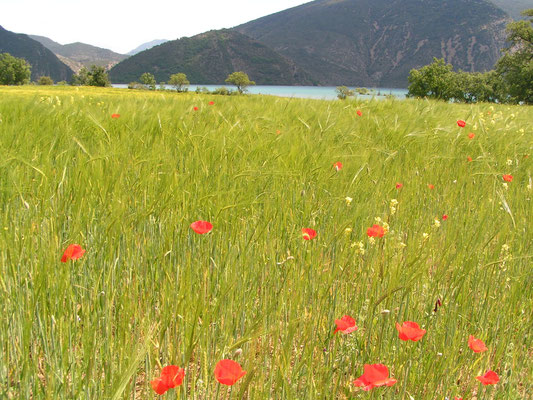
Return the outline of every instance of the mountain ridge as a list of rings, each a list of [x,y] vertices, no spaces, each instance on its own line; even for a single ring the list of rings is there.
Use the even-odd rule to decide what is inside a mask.
[[[525,19],[520,12],[533,7],[533,0],[489,0],[494,4],[503,10],[515,20]]]
[[[63,45],[43,36],[33,35],[27,35],[31,38],[41,43],[55,54],[66,64],[77,73],[83,66],[88,68],[94,65],[102,66],[109,69],[129,56],[113,52],[111,50],[79,42],[75,42]]]

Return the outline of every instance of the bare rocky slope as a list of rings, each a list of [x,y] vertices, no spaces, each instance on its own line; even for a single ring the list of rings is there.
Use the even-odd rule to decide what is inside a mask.
[[[491,69],[500,56],[500,51],[505,45],[505,25],[510,22],[509,16],[502,10],[486,0],[317,0],[240,25],[234,29],[257,40],[290,59],[309,72],[319,85],[347,85],[389,87],[406,87],[409,70],[431,63],[433,57],[443,58],[456,68],[468,71],[483,71]]]

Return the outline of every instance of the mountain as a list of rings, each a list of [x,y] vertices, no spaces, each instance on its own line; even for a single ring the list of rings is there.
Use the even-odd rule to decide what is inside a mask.
[[[107,70],[129,56],[116,53],[110,50],[78,42],[62,45],[46,37],[34,35],[29,35],[29,37],[41,43],[59,57],[64,63],[68,65],[77,73],[83,66],[89,68],[93,65],[104,66]]]
[[[170,40],[164,39],[158,39],[148,42],[144,43],[127,53],[127,55],[131,56],[137,54],[142,51],[147,50],[151,48],[169,41]]]
[[[234,29],[259,41],[303,67],[322,85],[346,85],[386,87],[406,87],[409,70],[431,63],[433,57],[443,58],[457,68],[467,71],[481,71],[491,69],[500,56],[500,50],[505,44],[505,26],[511,20],[500,8],[484,0],[317,0],[240,25]]]
[[[35,81],[42,76],[50,76],[55,82],[65,80],[69,82],[74,72],[56,57],[53,52],[48,49],[38,42],[23,34],[19,34],[6,30],[0,26],[0,53],[6,52],[16,57],[23,58],[31,65],[31,79]]]
[[[167,42],[137,54],[119,63],[109,71],[109,77],[113,83],[126,83],[139,80],[140,76],[145,72],[153,73],[157,81],[168,81],[171,74],[182,72],[186,74],[190,82],[204,84],[223,84],[228,75],[235,71],[244,71],[258,84],[284,85],[307,84],[315,83],[306,72],[287,59],[260,43],[235,31],[229,30],[217,30],[190,37]]]
[[[489,0],[493,3],[502,9],[510,15],[514,20],[524,19],[524,17],[520,15],[521,11],[533,8],[533,0]]]

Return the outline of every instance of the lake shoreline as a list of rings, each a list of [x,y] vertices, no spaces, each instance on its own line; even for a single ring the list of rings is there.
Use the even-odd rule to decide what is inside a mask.
[[[299,98],[330,100],[337,99],[336,86],[288,86],[266,85],[249,86],[247,92],[249,94],[272,95],[280,97]],[[382,98],[386,98],[392,96],[399,99],[405,99],[408,90],[399,88],[364,88],[371,92],[368,94],[357,94],[354,96],[361,99]],[[236,87],[229,85],[206,85],[196,84],[194,85],[189,85],[188,92],[194,92],[199,88],[200,90],[204,88],[211,92],[222,87],[225,87],[231,90],[236,90]],[[128,84],[111,84],[115,88],[128,88]],[[163,87],[168,90],[174,90],[174,87],[170,85],[164,85]]]

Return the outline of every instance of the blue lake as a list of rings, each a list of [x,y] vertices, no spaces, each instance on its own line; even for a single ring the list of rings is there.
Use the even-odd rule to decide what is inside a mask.
[[[337,98],[336,87],[300,86],[279,86],[258,85],[248,87],[248,94],[257,94],[272,95],[282,97],[308,98],[313,99],[324,99],[329,100]],[[367,88],[373,91],[371,95],[357,95],[358,98],[369,99],[373,97],[378,98],[384,98],[388,95],[392,95],[400,99],[404,99],[407,93],[407,89],[387,88]],[[189,92],[194,92],[198,87],[202,88],[204,87],[212,91],[224,85],[189,85]],[[127,88],[127,84],[114,84],[111,86],[118,88]],[[224,86],[232,91],[237,89],[229,85]],[[165,89],[173,89],[173,86],[165,85]]]

